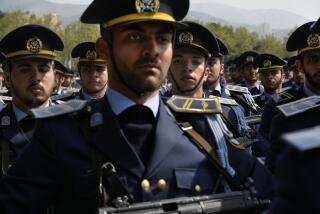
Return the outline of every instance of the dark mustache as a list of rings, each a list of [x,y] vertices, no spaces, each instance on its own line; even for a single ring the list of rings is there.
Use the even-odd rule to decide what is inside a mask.
[[[151,57],[145,57],[143,58],[142,58],[136,61],[135,64],[135,65],[148,64],[153,64],[159,67],[159,64],[157,58]]]
[[[44,89],[40,84],[36,82],[32,82],[27,88],[27,90],[30,90],[34,88],[38,88],[42,90],[44,90]]]

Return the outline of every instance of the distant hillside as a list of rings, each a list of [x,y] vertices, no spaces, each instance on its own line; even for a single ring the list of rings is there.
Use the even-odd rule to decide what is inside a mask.
[[[300,25],[308,21],[306,18],[291,12],[286,11],[277,9],[254,10],[250,10],[238,8],[211,2],[207,3],[198,3],[192,4],[192,8],[190,8],[194,11],[201,11],[201,13],[210,14],[214,14],[214,16],[227,21],[232,24],[258,25],[266,23],[270,25],[274,29],[286,29],[293,28],[298,25]]]
[[[67,4],[54,3],[44,0],[0,0],[1,1],[1,5],[0,10],[7,11],[11,11],[20,9],[21,10],[25,11],[29,11],[38,15],[40,15],[50,13],[54,13],[59,15],[64,23],[67,24],[73,21],[78,20],[82,12],[86,9],[87,5],[83,5]]]
[[[282,38],[289,30],[306,22],[309,20],[299,15],[279,9],[254,10],[250,10],[233,7],[222,4],[214,3],[209,0],[205,3],[195,3],[191,4],[191,10],[187,17],[189,19],[196,19],[205,22],[214,22],[225,25],[238,26],[246,26],[250,31],[254,31],[261,35],[273,33],[278,37]],[[49,13],[54,13],[59,15],[64,23],[67,24],[78,19],[87,6],[85,5],[64,4],[54,3],[44,0],[0,0],[1,2],[0,10],[7,11],[11,11],[19,9],[25,11],[29,11],[39,15]]]

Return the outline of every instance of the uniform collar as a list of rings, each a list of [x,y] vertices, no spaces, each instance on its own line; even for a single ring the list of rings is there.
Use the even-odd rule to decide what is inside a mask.
[[[29,115],[19,109],[15,104],[12,104],[13,108],[13,111],[15,115],[17,121],[19,122],[23,119]]]
[[[19,122],[23,119],[28,116],[28,114],[19,109],[13,102],[12,104],[13,110],[17,120]],[[46,107],[52,106],[53,104],[51,100],[50,99],[45,107],[44,105],[44,109]]]
[[[93,99],[97,99],[87,93],[82,89],[81,91],[82,95],[85,100],[89,101]]]
[[[109,87],[106,93],[106,97],[108,101],[113,112],[117,115],[118,115],[126,109],[136,104],[134,101],[125,96]],[[158,92],[157,94],[148,100],[143,105],[149,108],[153,113],[156,118],[158,113],[160,100]]]
[[[222,84],[218,83],[214,90],[219,92],[221,95],[222,87],[221,89],[221,85]]]

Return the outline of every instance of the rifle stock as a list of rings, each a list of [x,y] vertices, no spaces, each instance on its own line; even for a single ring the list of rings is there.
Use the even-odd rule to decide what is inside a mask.
[[[254,211],[264,209],[266,209],[271,202],[268,200],[262,200],[258,199],[252,195],[249,191],[235,191],[233,192],[225,193],[202,196],[188,197],[183,197],[147,202],[136,203],[128,206],[128,207],[117,208],[111,207],[99,208],[99,214],[118,214],[116,213],[125,214],[151,214],[164,214],[168,213],[175,214],[192,214],[199,213],[203,214],[220,213],[225,213],[247,211]]]

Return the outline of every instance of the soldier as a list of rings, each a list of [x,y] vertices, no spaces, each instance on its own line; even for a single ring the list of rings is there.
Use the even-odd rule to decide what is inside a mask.
[[[69,69],[64,73],[65,79],[62,85],[65,89],[66,92],[70,93],[77,92],[77,91],[74,86],[75,84],[76,71],[72,69]]]
[[[208,77],[204,83],[204,86],[206,97],[212,96],[216,96],[220,97],[227,99],[224,101],[230,101],[230,102],[223,102],[224,99],[220,100],[225,118],[227,119],[228,124],[232,125],[231,130],[237,130],[237,133],[241,136],[245,135],[249,127],[246,122],[244,116],[244,111],[241,106],[233,100],[235,102],[231,102],[231,98],[230,92],[225,88],[225,85],[220,83],[220,78],[224,71],[223,56],[227,55],[229,51],[226,45],[218,37],[217,40],[220,51],[214,54],[208,59],[207,66]]]
[[[25,25],[14,30],[7,34],[0,42],[0,50],[4,53],[6,57],[4,69],[6,81],[10,89],[12,96],[12,101],[0,112],[1,130],[2,162],[2,172],[8,168],[8,164],[19,155],[30,141],[34,128],[34,121],[31,117],[29,110],[32,108],[43,108],[50,105],[49,97],[54,87],[54,59],[56,55],[56,51],[62,51],[64,46],[62,41],[58,35],[46,27],[38,25]],[[9,157],[9,151],[12,152]]]
[[[280,141],[286,145],[286,149],[279,158],[276,174],[277,181],[277,194],[274,199],[269,212],[271,214],[283,213],[298,214],[303,213],[307,214],[316,213],[320,210],[319,199],[319,166],[320,130],[320,126],[314,127],[285,134]]]
[[[207,76],[206,67],[207,61],[210,56],[216,57],[220,52],[219,47],[223,46],[219,45],[212,33],[207,29],[201,25],[193,22],[182,22],[187,24],[188,28],[177,31],[177,38],[175,45],[172,62],[169,73],[171,77],[173,85],[173,92],[174,96],[167,101],[174,115],[179,122],[189,122],[191,126],[197,132],[216,149],[219,157],[221,162],[226,163],[225,168],[228,173],[234,175],[236,179],[242,180],[246,177],[252,177],[255,181],[255,186],[259,193],[264,192],[263,187],[265,180],[261,176],[267,175],[263,166],[242,147],[238,143],[233,143],[225,136],[225,140],[219,137],[224,136],[223,131],[227,132],[232,135],[225,125],[220,113],[209,111],[211,110],[218,111],[219,107],[215,109],[210,109],[210,104],[206,105],[198,105],[195,103],[207,102],[212,103],[214,98],[204,99],[204,92],[202,87],[204,80]],[[231,99],[226,99],[218,98],[223,103],[233,103],[235,106],[235,101]],[[222,54],[227,52],[223,49]]]
[[[245,85],[245,83],[242,75],[239,71],[239,68],[237,66],[237,62],[238,58],[236,56],[235,58],[229,59],[226,64],[228,70],[230,74],[230,76],[232,80],[229,84],[234,85]]]
[[[95,42],[84,42],[79,44],[73,49],[71,54],[73,58],[79,58],[78,66],[78,70],[80,77],[82,88],[80,89],[78,98],[81,99],[88,100],[100,98],[104,96],[107,89],[108,77],[106,61],[98,58],[95,48]]]
[[[184,18],[189,8],[189,0],[174,1],[170,0],[151,1],[133,0],[94,0],[83,14],[81,20],[86,23],[101,24],[102,37],[96,41],[98,56],[107,61],[109,78],[108,89],[105,97],[93,101],[85,108],[86,101],[75,100],[65,104],[44,111],[38,110],[33,111],[38,118],[46,117],[45,112],[53,117],[40,120],[34,135],[33,142],[10,169],[0,182],[0,213],[23,213],[27,210],[31,213],[42,213],[49,205],[53,205],[56,213],[97,213],[99,189],[102,185],[100,176],[101,164],[108,166],[112,163],[118,175],[118,183],[131,194],[135,202],[177,197],[208,194],[212,192],[220,174],[210,163],[207,158],[184,134],[160,99],[158,90],[168,71],[171,62],[175,27],[182,25],[178,21]],[[271,181],[268,171],[264,171],[263,182],[268,189]],[[115,187],[115,194],[120,194],[112,181],[111,187]],[[261,196],[267,196],[269,192],[260,191]],[[65,114],[73,110],[73,114]],[[108,203],[112,204],[112,197]]]
[[[248,87],[249,90],[252,95],[259,95],[263,93],[264,89],[262,85],[260,84],[259,79],[258,68],[255,68],[253,63],[255,58],[259,55],[257,52],[253,51],[247,51],[243,53],[238,57],[237,61],[240,72],[244,78],[246,84],[242,86]]]
[[[65,93],[65,89],[62,85],[65,80],[65,76],[64,74],[68,72],[68,68],[61,63],[61,62],[57,60],[56,59],[54,68],[55,72],[55,84],[56,82],[55,88],[52,94],[53,95],[63,95]]]
[[[287,98],[287,102],[283,102],[278,107],[279,112],[272,120],[270,136],[271,146],[267,156],[267,163],[270,168],[274,169],[278,155],[283,151],[283,144],[279,143],[279,137],[284,133],[314,126],[319,125],[319,121],[317,115],[319,115],[320,77],[320,73],[319,69],[320,63],[320,41],[319,37],[320,31],[320,19],[316,22],[309,22],[301,26],[294,31],[289,38],[286,47],[288,51],[298,51],[298,59],[297,64],[298,68],[303,70],[306,78],[304,86],[291,97],[291,99]]]
[[[292,78],[282,84],[282,88],[291,88],[298,89],[304,84],[305,78],[303,70],[299,69],[298,68],[296,65],[296,60],[297,62],[298,58],[297,56],[292,56],[294,57],[290,57],[288,61],[287,68],[288,70],[292,70]]]
[[[259,68],[259,74],[261,82],[264,88],[264,90],[262,94],[258,96],[255,96],[255,101],[262,109],[266,103],[269,99],[273,99],[276,103],[278,101],[279,97],[279,93],[281,92],[282,88],[281,89],[282,81],[283,67],[286,63],[285,61],[275,55],[271,54],[261,54],[255,58],[254,62],[254,66]]]

